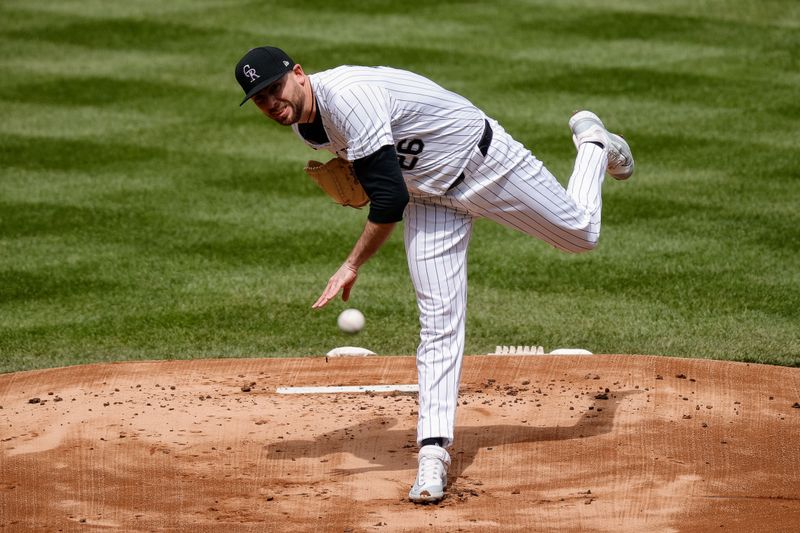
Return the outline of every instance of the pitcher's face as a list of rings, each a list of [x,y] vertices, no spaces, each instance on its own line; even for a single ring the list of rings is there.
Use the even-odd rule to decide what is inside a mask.
[[[295,64],[294,69],[275,82],[271,84],[252,97],[252,101],[266,116],[283,125],[291,125],[301,120],[308,109],[305,87],[307,80],[300,66]]]

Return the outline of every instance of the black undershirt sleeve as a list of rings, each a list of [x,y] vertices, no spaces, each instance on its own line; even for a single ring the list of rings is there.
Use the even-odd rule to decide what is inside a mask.
[[[353,167],[357,178],[365,190],[370,199],[370,210],[367,219],[375,223],[394,223],[402,220],[404,211],[409,199],[408,193],[398,161],[396,150],[393,145],[385,145],[375,152],[363,158],[353,161]]]

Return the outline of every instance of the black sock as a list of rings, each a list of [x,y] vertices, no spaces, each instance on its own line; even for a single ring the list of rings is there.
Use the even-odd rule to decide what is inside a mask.
[[[434,445],[441,447],[443,447],[445,439],[440,437],[438,438],[427,438],[422,440],[421,442],[421,446]]]

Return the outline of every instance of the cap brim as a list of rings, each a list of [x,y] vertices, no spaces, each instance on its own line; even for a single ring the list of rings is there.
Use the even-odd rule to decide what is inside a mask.
[[[248,91],[245,97],[240,104],[240,107],[256,94],[271,84],[283,77],[283,76],[290,71],[286,71],[265,80],[259,83]]]

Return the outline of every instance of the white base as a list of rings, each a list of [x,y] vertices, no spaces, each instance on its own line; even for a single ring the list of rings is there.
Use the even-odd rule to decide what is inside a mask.
[[[348,346],[344,346],[342,347],[338,347],[333,349],[325,355],[333,357],[342,356],[363,356],[376,355],[375,353],[365,348]]]
[[[560,348],[554,350],[549,353],[551,355],[590,355],[593,353],[585,349],[577,348]]]

